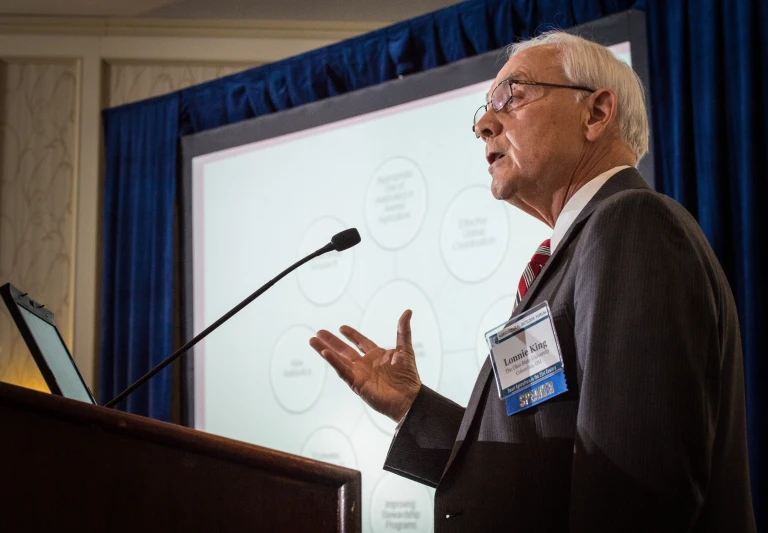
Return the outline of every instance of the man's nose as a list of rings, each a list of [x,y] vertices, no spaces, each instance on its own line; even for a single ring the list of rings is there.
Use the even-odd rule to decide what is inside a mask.
[[[502,133],[503,128],[501,124],[498,120],[495,112],[489,107],[488,109],[475,124],[475,133],[485,141],[491,138],[498,136]]]

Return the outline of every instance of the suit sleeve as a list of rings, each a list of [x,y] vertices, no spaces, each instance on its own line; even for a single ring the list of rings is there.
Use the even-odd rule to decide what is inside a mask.
[[[687,532],[695,520],[707,490],[719,391],[718,289],[703,235],[693,219],[678,205],[649,191],[635,191],[614,197],[595,212],[586,225],[576,257],[580,257],[574,297],[574,324],[580,388],[580,402],[572,468],[570,532],[598,531]]]
[[[432,487],[436,487],[443,473],[458,433],[465,409],[423,385],[414,402],[393,439],[383,469]]]

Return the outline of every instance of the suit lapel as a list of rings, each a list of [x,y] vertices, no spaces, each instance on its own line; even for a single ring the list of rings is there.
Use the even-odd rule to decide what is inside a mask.
[[[514,310],[511,318],[525,311],[534,297],[537,288],[545,282],[549,270],[553,269],[562,253],[568,246],[573,238],[580,230],[589,217],[605,199],[619,192],[632,189],[649,188],[636,168],[628,168],[617,173],[604,184],[579,214],[552,255],[528,289],[525,296]],[[443,476],[447,472],[457,455],[477,414],[477,408],[491,377],[491,368],[490,359],[486,358],[472,392],[450,456],[445,468]]]
[[[531,301],[535,300],[535,296],[538,287],[544,284],[547,277],[547,273],[556,267],[563,252],[578,233],[591,215],[605,199],[617,193],[627,190],[643,188],[649,188],[636,168],[630,167],[619,172],[607,181],[595,194],[579,214],[566,233],[553,254],[536,277],[512,315],[515,316],[527,310]]]

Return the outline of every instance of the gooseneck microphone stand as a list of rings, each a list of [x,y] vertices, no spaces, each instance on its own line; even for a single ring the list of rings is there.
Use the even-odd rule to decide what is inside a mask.
[[[331,251],[341,251],[356,245],[360,242],[360,235],[354,227],[333,236],[330,243],[303,258],[286,269],[242,301],[232,309],[170,355],[118,395],[103,406],[106,407],[113,407],[121,401],[188,350],[270,288],[278,281],[300,266],[317,257]]]

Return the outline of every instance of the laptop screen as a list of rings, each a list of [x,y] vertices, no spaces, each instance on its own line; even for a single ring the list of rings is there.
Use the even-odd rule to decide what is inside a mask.
[[[21,314],[24,319],[61,391],[61,395],[68,398],[75,399],[90,403],[95,403],[75,366],[63,341],[55,327],[18,304]]]
[[[53,313],[42,305],[30,299],[27,295],[9,283],[0,287],[0,295],[5,302],[13,319],[51,392],[58,395],[92,404],[96,403],[86,384],[83,380],[55,324]]]

